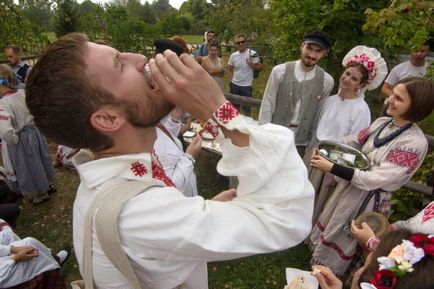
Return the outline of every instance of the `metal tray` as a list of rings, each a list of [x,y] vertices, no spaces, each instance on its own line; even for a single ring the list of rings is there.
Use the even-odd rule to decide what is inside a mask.
[[[357,149],[345,144],[340,143],[332,141],[320,141],[317,146],[319,154],[328,160],[332,162],[346,167],[359,169],[364,170],[368,169],[371,166],[370,161],[366,155]],[[355,163],[354,165],[342,157],[335,158],[337,157],[332,158],[331,151],[337,151],[343,154],[348,154],[355,155]],[[328,155],[324,154],[322,150],[326,150]]]

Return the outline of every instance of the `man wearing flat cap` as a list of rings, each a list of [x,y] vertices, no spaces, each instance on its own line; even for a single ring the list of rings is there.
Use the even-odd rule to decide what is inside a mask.
[[[296,145],[300,155],[304,155],[304,150],[313,133],[315,126],[316,113],[319,109],[321,100],[329,95],[334,85],[334,80],[330,75],[317,65],[318,61],[326,54],[330,47],[331,41],[327,34],[318,30],[313,30],[304,36],[304,40],[301,46],[301,59],[281,64],[274,67],[269,77],[266,89],[263,97],[259,115],[259,124],[270,123],[278,124],[289,128],[294,132]]]

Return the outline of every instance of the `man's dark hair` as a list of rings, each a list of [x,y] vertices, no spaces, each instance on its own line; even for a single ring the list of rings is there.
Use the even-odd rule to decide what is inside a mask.
[[[17,55],[21,53],[21,49],[20,46],[14,45],[9,45],[4,49],[10,49],[15,53],[13,54]]]
[[[416,77],[411,77],[399,81],[397,84],[403,84],[405,87],[410,97],[411,101],[410,106],[407,111],[403,117],[411,122],[415,122],[423,120],[426,117],[430,115],[433,110],[434,106],[434,83],[427,79]]]
[[[217,41],[213,41],[207,45],[209,46],[207,47],[215,47],[219,48],[219,42]]]
[[[27,81],[26,90],[26,102],[30,112],[34,117],[35,123],[44,135],[58,143],[74,148],[88,148],[95,152],[109,148],[113,145],[112,139],[93,128],[90,122],[91,115],[103,105],[111,104],[115,102],[114,96],[109,92],[98,86],[86,72],[87,67],[85,60],[88,39],[84,34],[72,33],[63,37],[48,47],[31,71]]]

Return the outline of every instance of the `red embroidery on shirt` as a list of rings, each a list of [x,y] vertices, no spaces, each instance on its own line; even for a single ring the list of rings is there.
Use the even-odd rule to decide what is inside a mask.
[[[417,153],[400,149],[396,149],[389,152],[385,160],[385,161],[396,164],[397,165],[403,167],[408,167],[407,174],[409,174],[414,171],[417,167],[419,163],[419,156]]]
[[[157,179],[165,183],[166,186],[176,187],[172,180],[167,176],[161,164],[158,159],[157,155],[154,152],[152,155],[153,160],[152,161],[152,174],[153,178]]]
[[[363,129],[359,132],[358,137],[358,142],[363,145],[366,141],[368,137],[367,130],[368,132],[368,128],[364,128],[366,129]]]
[[[214,114],[214,115],[221,123],[225,124],[227,123],[239,115],[239,113],[235,107],[228,101],[227,100]]]
[[[135,176],[137,176],[141,177],[148,173],[146,168],[141,162],[137,161],[131,164],[131,170]]]
[[[8,121],[9,119],[9,117],[8,116],[0,115],[0,120]]]
[[[422,215],[422,222],[420,223],[423,223],[433,218],[434,218],[434,202],[430,204],[424,209],[423,217]]]
[[[325,246],[329,247],[333,249],[339,254],[340,258],[341,258],[348,261],[349,260],[350,260],[354,257],[352,256],[347,256],[341,248],[335,243],[326,241],[324,237],[322,235],[320,238],[320,242]]]

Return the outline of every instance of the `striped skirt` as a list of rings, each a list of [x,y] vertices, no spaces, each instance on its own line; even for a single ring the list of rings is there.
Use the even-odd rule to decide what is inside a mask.
[[[19,191],[21,194],[26,195],[32,194],[38,192],[46,192],[49,188],[50,183],[53,181],[55,173],[53,167],[47,141],[40,133],[38,129],[34,126],[25,126],[18,134],[19,142],[15,144],[8,144],[8,148],[12,164],[18,181]]]

